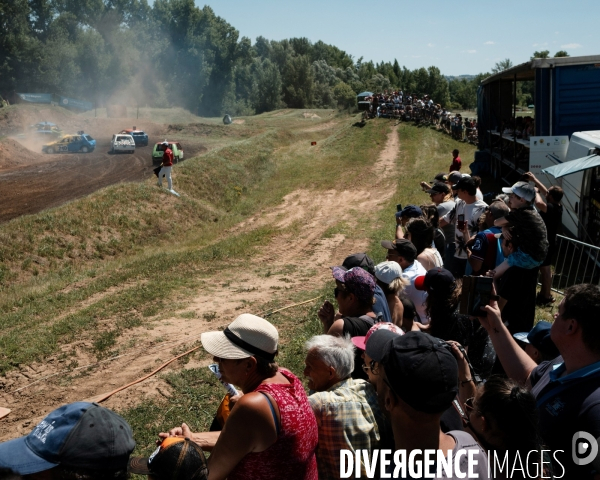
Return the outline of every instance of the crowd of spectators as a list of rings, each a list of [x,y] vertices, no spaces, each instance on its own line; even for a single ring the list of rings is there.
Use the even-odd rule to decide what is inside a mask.
[[[401,90],[389,92],[377,93],[370,97],[366,97],[364,101],[371,102],[369,109],[363,113],[365,118],[390,118],[405,121],[412,121],[418,124],[429,125],[452,136],[456,140],[477,144],[477,118],[465,118],[459,113],[453,113],[433,101],[429,95],[419,96],[410,93],[406,94]]]
[[[597,439],[600,435],[600,287],[587,284],[568,287],[552,322],[535,322],[535,305],[553,305],[549,291],[535,294],[540,266],[552,264],[561,190],[545,191],[531,173],[488,204],[481,199],[480,179],[461,173],[459,151],[454,152],[450,172],[437,174],[433,182],[420,184],[430,201],[397,209],[395,239],[381,241],[387,260],[376,265],[365,252],[348,255],[340,265],[331,267],[335,304],[325,300],[317,314],[323,332],[306,341],[304,375],[308,383],[308,394],[297,376],[276,362],[280,336],[276,326],[253,314],[241,314],[225,330],[202,333],[201,344],[218,365],[222,381],[239,387],[242,393],[230,398],[231,411],[220,431],[194,432],[184,423],[158,435],[158,449],[148,458],[129,457],[135,446],[131,430],[123,418],[97,404],[81,402],[60,407],[38,424],[28,436],[0,444],[1,477],[53,480],[90,480],[125,479],[130,472],[160,479],[276,479],[297,480],[340,478],[342,449],[359,454],[352,463],[361,479],[371,475],[370,454],[380,449],[405,450],[407,458],[429,448],[457,458],[462,472],[467,472],[467,462],[476,458],[478,478],[541,478],[592,479],[596,473],[594,464],[574,461],[571,449],[582,430]],[[479,310],[465,313],[460,307],[465,295],[462,279],[486,278],[495,285],[489,300]],[[392,478],[394,467],[372,458],[377,467],[373,478]],[[501,460],[489,471],[488,458]]]

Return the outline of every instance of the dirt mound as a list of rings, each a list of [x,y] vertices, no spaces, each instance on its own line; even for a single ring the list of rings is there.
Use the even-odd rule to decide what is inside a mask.
[[[29,164],[42,163],[49,160],[49,156],[41,153],[36,153],[33,151],[24,150],[23,145],[15,139],[9,138],[4,138],[0,143],[0,169],[2,170]]]

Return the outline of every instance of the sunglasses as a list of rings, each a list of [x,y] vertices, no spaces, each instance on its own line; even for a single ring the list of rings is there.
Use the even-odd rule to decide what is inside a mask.
[[[368,374],[369,369],[373,375],[377,375],[379,371],[379,364],[373,360],[372,360],[369,365],[363,364],[362,367],[363,371]]]

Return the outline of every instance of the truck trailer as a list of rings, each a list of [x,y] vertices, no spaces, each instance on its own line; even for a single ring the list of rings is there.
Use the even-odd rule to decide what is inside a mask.
[[[593,160],[586,162],[580,159],[600,154],[600,55],[590,56],[535,59],[485,78],[478,89],[478,132],[479,142],[472,170],[477,173],[489,173],[498,180],[510,185],[520,180],[524,172],[531,171],[547,186],[560,185],[565,190],[563,224],[565,233],[584,242],[596,245],[600,244],[600,201],[599,192],[600,170]],[[517,82],[534,82],[534,102],[531,111],[520,111],[517,104]],[[581,168],[565,169],[566,174],[555,177],[551,168],[568,162],[577,162]],[[519,117],[530,117],[524,121],[532,123],[527,133],[517,128]]]

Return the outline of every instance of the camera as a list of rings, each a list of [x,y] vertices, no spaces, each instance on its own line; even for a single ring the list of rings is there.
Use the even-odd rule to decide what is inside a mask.
[[[484,317],[488,313],[481,308],[489,304],[490,300],[494,297],[492,294],[493,278],[480,276],[464,276],[462,282],[462,289],[459,306],[459,313],[467,315]]]

